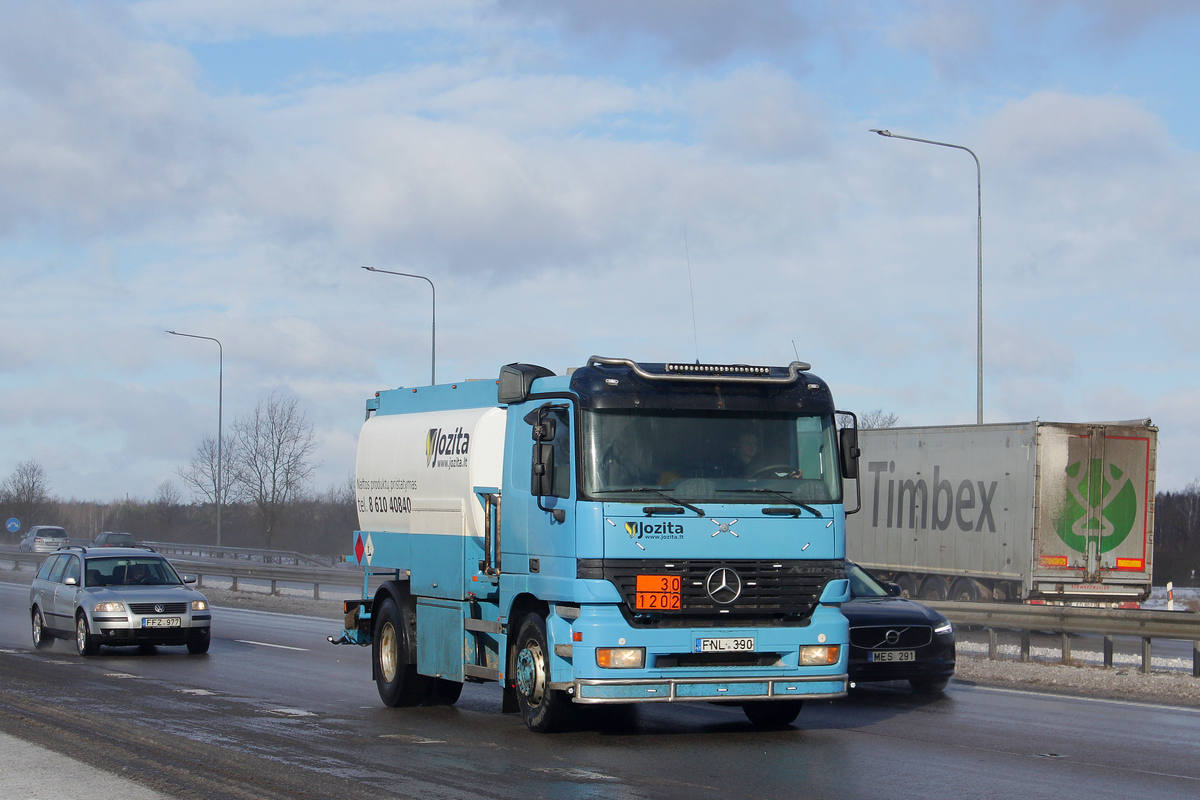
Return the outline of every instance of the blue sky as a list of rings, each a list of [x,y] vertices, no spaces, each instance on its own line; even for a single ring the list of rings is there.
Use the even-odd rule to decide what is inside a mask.
[[[1200,231],[1198,96],[1200,13],[1193,2],[701,2],[428,1],[176,0],[106,3],[13,0],[0,36],[0,266],[4,297],[0,334],[0,476],[28,457],[44,464],[56,495],[86,499],[151,496],[216,425],[216,346],[167,336],[166,328],[221,338],[225,352],[225,419],[229,421],[275,390],[297,395],[316,428],[322,464],[314,490],[344,481],[351,469],[363,401],[377,389],[429,380],[429,290],[424,282],[362,272],[360,264],[431,276],[438,286],[438,378],[491,378],[508,361],[538,362],[560,372],[595,355],[767,363],[810,360],[845,409],[891,411],[913,426],[975,421],[975,172],[966,153],[870,135],[870,127],[969,146],[982,161],[986,421],[1152,419],[1160,426],[1159,488],[1178,489],[1200,476],[1200,366],[1197,362]]]

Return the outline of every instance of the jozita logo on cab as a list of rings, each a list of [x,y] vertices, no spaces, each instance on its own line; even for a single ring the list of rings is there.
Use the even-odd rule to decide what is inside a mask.
[[[463,467],[467,466],[470,436],[460,427],[451,432],[446,432],[441,428],[429,428],[427,435],[425,448],[428,467],[434,468],[442,467],[446,468]]]
[[[682,525],[669,522],[659,523],[648,523],[631,521],[625,523],[624,527],[627,534],[634,539],[648,538],[653,539],[684,539],[684,529]]]
[[[1066,469],[1068,478],[1067,495],[1062,514],[1056,522],[1055,529],[1058,535],[1067,546],[1078,552],[1086,552],[1088,538],[1099,537],[1099,552],[1108,552],[1119,546],[1131,532],[1137,517],[1139,502],[1134,484],[1126,474],[1113,463],[1103,464],[1099,458],[1070,464]]]

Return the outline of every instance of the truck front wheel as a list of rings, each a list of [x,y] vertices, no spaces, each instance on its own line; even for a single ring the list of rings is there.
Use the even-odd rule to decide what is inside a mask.
[[[798,717],[804,701],[797,699],[771,701],[754,701],[743,704],[743,710],[750,722],[758,727],[769,728],[780,728],[790,725]]]
[[[428,678],[417,673],[415,664],[408,663],[410,631],[402,611],[391,597],[383,601],[378,611],[373,639],[373,656],[375,661],[376,681],[379,694],[385,704],[392,707],[417,706],[425,700],[428,692]]]
[[[545,622],[538,614],[532,613],[525,617],[520,627],[514,660],[514,677],[518,704],[526,725],[531,731],[541,733],[557,730],[565,724],[571,712],[570,700],[564,692],[550,689],[550,671],[548,639]]]

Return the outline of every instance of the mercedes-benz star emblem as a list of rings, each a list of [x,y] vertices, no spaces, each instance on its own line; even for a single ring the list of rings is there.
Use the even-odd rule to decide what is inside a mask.
[[[161,604],[155,604],[154,609],[155,613],[162,613],[163,611],[163,605]]]
[[[733,569],[726,567],[719,567],[710,572],[705,582],[706,591],[709,597],[718,604],[727,605],[734,602],[740,595],[742,588],[742,583],[739,575]]]

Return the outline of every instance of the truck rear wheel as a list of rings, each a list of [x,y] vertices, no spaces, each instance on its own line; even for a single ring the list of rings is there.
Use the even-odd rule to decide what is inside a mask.
[[[905,574],[900,574],[895,577],[894,582],[901,588],[900,597],[907,599],[915,599],[916,595],[916,582],[912,576]]]
[[[743,703],[743,710],[750,722],[758,727],[769,728],[780,728],[791,724],[798,716],[803,705],[803,700],[778,700],[774,701],[758,701]]]
[[[564,726],[569,718],[572,708],[565,692],[553,690],[549,687],[550,677],[549,647],[545,621],[537,613],[531,613],[524,618],[519,630],[514,661],[515,688],[519,707],[526,725],[531,731],[541,733],[557,730]]]
[[[417,673],[415,664],[408,663],[410,629],[403,613],[391,597],[383,601],[378,611],[372,645],[377,687],[380,697],[386,705],[393,707],[417,706],[426,699],[429,687],[428,678]]]

